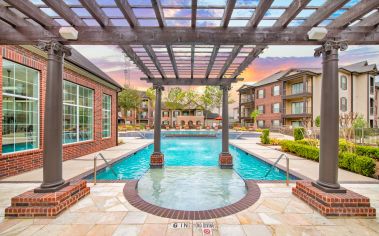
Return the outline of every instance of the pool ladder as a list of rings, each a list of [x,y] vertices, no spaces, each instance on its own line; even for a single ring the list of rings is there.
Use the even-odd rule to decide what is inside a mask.
[[[112,167],[102,154],[103,153],[99,153],[95,155],[94,160],[94,177],[93,182],[94,180],[94,185],[96,185],[97,175],[97,158],[100,157],[103,159],[105,163],[116,177],[117,177],[117,175],[115,171],[114,171]]]
[[[283,153],[279,156],[279,157],[267,172],[264,177],[265,179],[271,171],[275,168],[278,163],[282,158],[284,156],[286,159],[286,184],[288,187],[289,183],[289,159],[287,155]]]

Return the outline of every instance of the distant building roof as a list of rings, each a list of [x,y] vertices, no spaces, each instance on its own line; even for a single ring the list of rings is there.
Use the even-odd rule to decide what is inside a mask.
[[[115,81],[109,76],[95,65],[89,60],[72,47],[70,47],[71,49],[71,56],[64,58],[68,61],[93,74],[111,84],[121,89],[122,87],[120,84]]]
[[[273,74],[267,77],[262,80],[261,80],[254,84],[254,87],[260,86],[272,83],[277,81],[281,78],[288,74],[291,70],[283,70],[285,71],[280,71]]]
[[[377,71],[377,69],[376,64],[368,64],[368,62],[367,61],[364,61],[356,63],[350,65],[339,67],[342,69],[344,69],[351,72],[362,73],[366,73],[372,71]]]
[[[219,114],[211,112],[211,111],[208,110],[204,112],[204,117],[207,117],[207,119],[214,119],[218,117],[219,115]]]
[[[379,87],[379,82],[376,82],[375,85],[377,87]]]

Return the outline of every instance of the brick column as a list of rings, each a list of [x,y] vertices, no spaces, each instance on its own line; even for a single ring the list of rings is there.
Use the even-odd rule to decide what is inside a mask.
[[[221,85],[220,88],[221,88],[223,92],[222,103],[222,151],[219,156],[219,164],[221,168],[231,168],[233,167],[233,163],[232,156],[229,152],[229,136],[228,105],[228,92],[231,88],[230,85]]]
[[[40,187],[34,190],[36,192],[56,192],[69,184],[69,182],[65,182],[62,177],[62,120],[63,98],[63,66],[64,56],[66,55],[70,56],[70,49],[55,41],[46,42],[44,41],[39,43],[38,47],[47,52],[48,56],[47,63],[47,70],[46,91],[45,100],[44,135],[43,160],[43,181]]]
[[[150,159],[150,167],[153,168],[159,168],[163,167],[164,163],[164,156],[161,152],[161,99],[162,91],[164,90],[163,86],[159,85],[154,85],[154,89],[156,90],[156,99],[154,119],[154,151]]]

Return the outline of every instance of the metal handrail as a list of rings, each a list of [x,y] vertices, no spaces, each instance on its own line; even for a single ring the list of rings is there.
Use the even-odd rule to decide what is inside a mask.
[[[279,157],[271,167],[266,173],[264,177],[266,178],[270,172],[274,169],[283,156],[286,158],[286,184],[288,187],[289,183],[289,160],[288,156],[284,153],[279,156]]]
[[[114,171],[112,167],[102,154],[103,153],[99,153],[95,155],[94,160],[94,185],[96,185],[97,175],[97,158],[100,156],[104,161],[109,168],[116,177],[117,177],[117,173]]]

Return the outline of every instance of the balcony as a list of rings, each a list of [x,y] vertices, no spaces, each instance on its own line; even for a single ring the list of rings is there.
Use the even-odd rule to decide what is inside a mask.
[[[370,95],[374,95],[375,93],[375,86],[370,86]]]
[[[294,109],[295,110],[290,109],[288,112],[285,108],[283,111],[283,117],[286,118],[298,118],[311,117],[312,115],[312,109],[311,107],[307,107],[302,110],[298,110]]]
[[[241,98],[241,103],[249,103],[254,101],[255,100],[251,97],[244,97],[246,98],[242,97]]]
[[[297,90],[295,91],[291,89],[286,90],[285,88],[283,91],[283,99],[292,99],[304,97],[311,97],[312,95],[312,88],[311,86],[307,86],[305,90],[303,89]]]
[[[370,117],[371,115],[372,117],[375,113],[375,108],[374,107],[370,107],[369,110]]]

